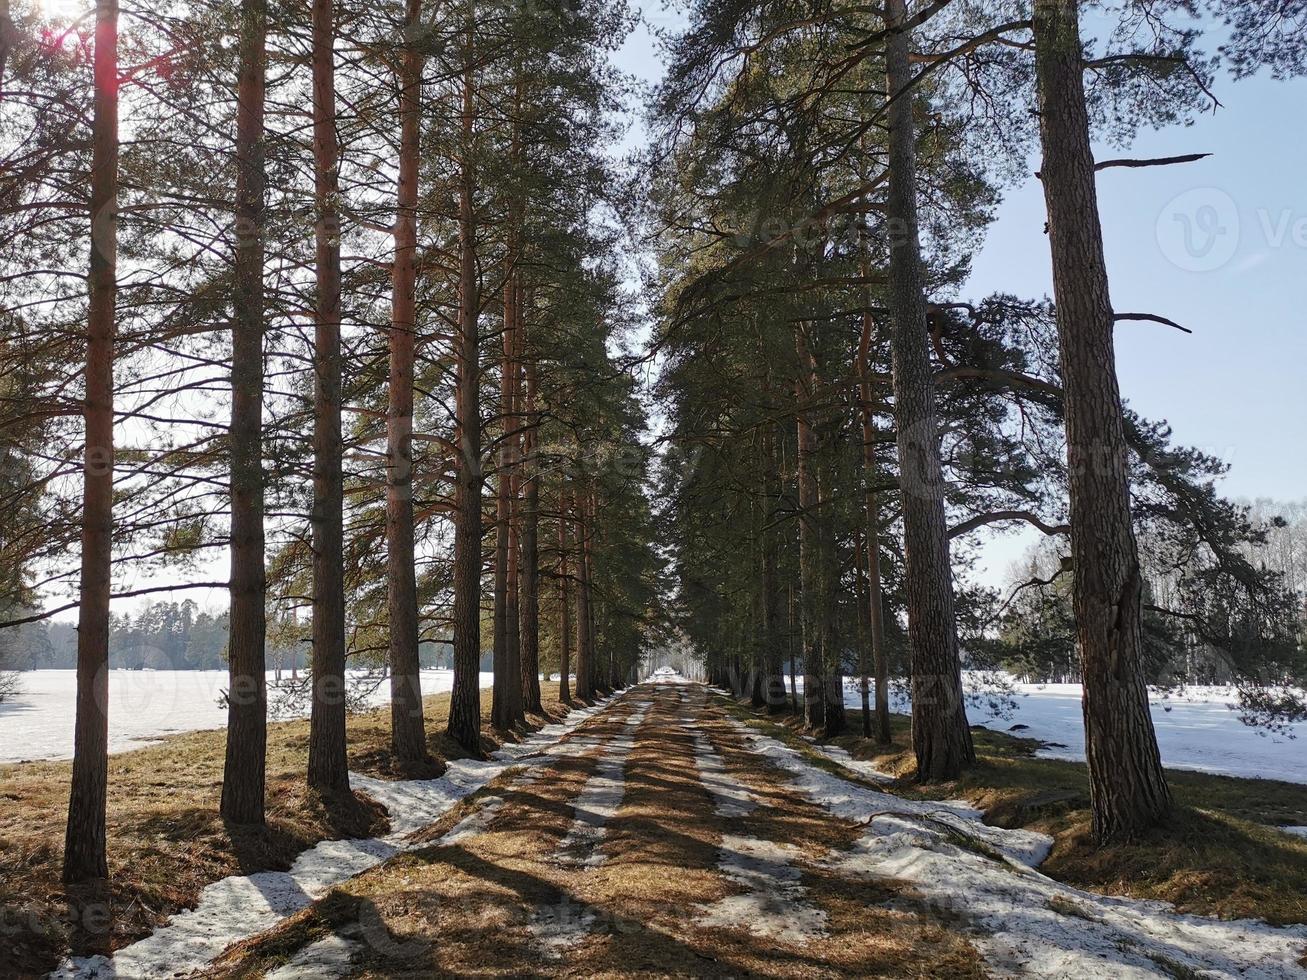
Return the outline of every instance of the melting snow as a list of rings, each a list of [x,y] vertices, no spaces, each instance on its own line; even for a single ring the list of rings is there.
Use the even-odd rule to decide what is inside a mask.
[[[1304,972],[1298,961],[1307,951],[1307,927],[1279,928],[1254,920],[1225,921],[1176,913],[1168,904],[1096,895],[1055,882],[1032,868],[1047,855],[1049,840],[1041,835],[989,827],[955,809],[904,800],[856,785],[811,766],[797,750],[738,725],[753,751],[767,758],[792,777],[790,786],[837,816],[867,825],[868,831],[849,853],[834,857],[832,866],[843,873],[895,878],[911,882],[926,902],[956,910],[976,928],[972,939],[993,970],[1003,976],[1110,978],[1176,977],[1189,970],[1208,978],[1303,978]],[[960,847],[959,834],[973,843]]]
[[[493,754],[493,761],[454,760],[440,779],[389,782],[351,773],[351,786],[369,794],[389,808],[392,832],[382,839],[324,841],[300,854],[288,872],[260,872],[247,876],[232,876],[204,887],[196,909],[180,912],[150,936],[116,952],[112,958],[101,956],[67,959],[50,977],[91,979],[126,978],[137,980],[172,977],[205,967],[229,945],[275,926],[280,920],[310,905],[334,886],[370,868],[410,846],[405,839],[412,832],[435,821],[459,801],[514,765],[535,765],[547,758],[555,743],[569,731],[607,706],[608,700],[570,713],[563,722],[545,726],[519,744],[506,746]]]

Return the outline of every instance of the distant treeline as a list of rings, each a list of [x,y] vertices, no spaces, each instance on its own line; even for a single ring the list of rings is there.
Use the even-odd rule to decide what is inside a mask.
[[[211,613],[190,600],[181,602],[155,602],[132,614],[111,615],[109,658],[112,669],[226,669],[228,612]],[[0,631],[0,670],[69,669],[76,668],[77,636],[75,626],[70,622],[53,621],[32,623]],[[268,655],[269,670],[303,671],[308,661],[307,639],[295,622],[283,622],[269,632]],[[422,666],[449,666],[449,645],[425,641],[421,646]]]

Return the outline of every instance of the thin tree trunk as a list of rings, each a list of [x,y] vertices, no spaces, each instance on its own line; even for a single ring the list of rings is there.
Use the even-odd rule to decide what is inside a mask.
[[[862,719],[862,733],[864,738],[871,738],[873,730],[871,712],[871,701],[869,675],[871,670],[870,641],[870,625],[869,622],[864,642],[859,644],[858,665],[858,681]],[[856,595],[860,604],[867,603],[867,591],[863,570],[864,554],[865,550],[864,537],[855,527],[855,569]]]
[[[879,495],[876,489],[878,474],[876,455],[877,436],[873,409],[870,362],[870,344],[873,325],[870,313],[864,313],[863,331],[859,354],[859,388],[864,460],[864,498],[869,641],[875,674],[875,706],[874,735],[879,745],[888,745],[892,742],[888,697],[889,676],[888,659],[884,638],[884,620],[880,557],[880,516]],[[873,737],[871,718],[864,721],[864,736]]]
[[[579,495],[576,500],[577,507],[578,577],[577,618],[576,628],[577,650],[576,691],[578,698],[588,701],[594,698],[594,691],[592,635],[590,629],[591,613],[590,578],[590,530],[587,505]]]
[[[493,622],[494,626],[492,724],[499,728],[511,728],[524,718],[518,629],[517,578],[517,550],[514,529],[518,426],[516,416],[516,391],[518,370],[515,357],[517,320],[517,293],[515,279],[516,247],[511,241],[505,259],[501,385],[501,405],[502,429],[497,478],[496,549]]]
[[[263,279],[265,186],[264,127],[267,0],[242,0],[236,146],[237,178],[236,190],[235,297],[232,330],[232,409],[229,437],[231,457],[231,507],[228,726],[220,812],[225,819],[238,824],[262,825],[265,821],[266,740],[267,736],[264,480],[262,468],[264,293]]]
[[[525,353],[525,317],[519,315],[519,358],[525,365],[525,430],[523,436],[523,454],[519,601],[520,615],[520,642],[523,696],[526,709],[537,713],[542,711],[539,658],[539,480],[536,456],[537,400],[537,367],[535,361]]]
[[[1048,212],[1067,436],[1073,568],[1073,602],[1083,679],[1083,709],[1094,837],[1101,843],[1129,839],[1166,819],[1172,802],[1161,763],[1141,663],[1142,580],[1131,515],[1127,447],[1115,364],[1113,311],[1103,247],[1083,79],[1077,0],[1036,0],[1035,11],[1036,62],[1043,155],[1042,177]]]
[[[891,30],[886,43],[887,87],[893,102],[889,109],[889,184],[886,209],[890,227],[890,303],[893,313],[893,377],[904,525],[905,591],[912,670],[913,747],[920,781],[951,779],[974,762],[974,749],[965,713],[957,639],[951,563],[947,533],[933,375],[928,346],[925,289],[917,213],[916,140],[911,93],[900,95],[913,82],[910,61],[911,32],[897,29],[906,17],[905,0],[887,0],[886,23]]]
[[[473,7],[467,4],[462,101],[462,155],[459,188],[459,320],[457,357],[456,436],[459,456],[456,495],[453,587],[454,677],[447,733],[472,753],[480,754],[480,630],[482,507],[479,338],[479,284],[477,278],[472,145],[475,102],[472,54]]]
[[[420,148],[422,55],[415,43],[421,22],[422,0],[408,0],[406,13],[407,41],[403,56],[399,112],[401,135],[392,288],[392,319],[389,341],[389,376],[387,516],[387,568],[392,739],[392,751],[401,766],[415,766],[428,758],[420,677],[418,600],[416,587],[412,449],[416,331],[416,280],[417,214]]]
[[[344,684],[345,644],[343,529],[343,481],[341,312],[340,221],[337,202],[339,191],[339,148],[337,138],[334,75],[334,0],[312,0],[313,125],[317,222],[315,231],[317,292],[314,365],[315,383],[313,510],[313,693],[310,723],[308,783],[322,793],[349,790],[346,744]]]
[[[560,487],[559,496],[558,543],[559,548],[560,618],[559,640],[560,646],[560,676],[559,699],[564,705],[571,701],[569,674],[571,657],[571,642],[569,560],[570,540],[567,498],[565,490]]]
[[[63,867],[65,884],[107,877],[106,832],[108,704],[108,654],[113,516],[113,372],[115,328],[118,201],[118,0],[97,0],[95,22],[93,149],[91,184],[89,291],[84,415],[85,437],[74,754]]]
[[[800,609],[804,682],[804,724],[811,729],[823,727],[825,719],[824,681],[818,672],[822,669],[820,620],[821,612],[821,572],[819,556],[820,534],[817,524],[818,489],[815,470],[816,436],[808,416],[809,410],[806,404],[813,396],[808,386],[811,382],[810,353],[801,331],[796,330],[795,339],[799,373],[809,379],[807,384],[802,380],[796,380],[797,472],[799,511]]]

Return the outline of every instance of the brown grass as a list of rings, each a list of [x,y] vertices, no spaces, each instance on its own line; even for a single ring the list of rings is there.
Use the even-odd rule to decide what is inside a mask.
[[[324,839],[372,836],[388,828],[383,809],[368,799],[325,800],[308,790],[303,779],[307,756],[308,721],[302,720],[270,724],[268,748],[268,826],[261,830],[226,826],[217,814],[225,749],[224,730],[193,732],[168,737],[157,744],[110,757],[108,803],[109,881],[67,890],[59,880],[71,763],[64,761],[0,765],[0,974],[32,975],[48,971],[63,955],[108,952],[141,938],[176,911],[193,906],[202,887],[232,873],[287,869],[300,852]],[[398,774],[389,750],[388,708],[349,717],[350,768],[385,778]],[[444,760],[464,754],[444,733],[450,695],[441,693],[424,699],[433,765],[425,775],[443,772]],[[489,713],[489,691],[482,692],[484,716]],[[555,716],[565,710],[555,702],[545,707]],[[485,748],[497,744],[487,730]]]
[[[752,936],[745,930],[697,927],[701,907],[738,890],[717,868],[718,848],[727,819],[717,815],[693,764],[692,737],[681,728],[685,716],[674,692],[658,694],[626,763],[624,804],[608,825],[600,847],[605,862],[589,869],[557,861],[556,853],[574,818],[576,797],[596,765],[595,755],[556,759],[530,784],[517,785],[507,773],[463,806],[466,813],[491,796],[505,801],[486,831],[456,843],[409,852],[342,885],[327,899],[263,936],[227,951],[217,975],[244,978],[277,965],[328,931],[367,939],[352,969],[356,977],[451,975],[600,977],[759,975],[777,977],[883,976],[976,977],[983,975],[976,952],[933,912],[911,910],[911,896],[892,882],[850,882],[805,861],[803,868],[811,899],[826,911],[832,932],[825,939],[799,947]],[[858,830],[776,790],[764,762],[736,748],[722,746],[733,774],[747,780],[764,805],[733,832],[782,835],[815,859],[830,846],[846,845]],[[579,942],[549,959],[529,927],[541,914],[589,917],[588,931]],[[613,735],[628,715],[628,702],[586,724],[587,734]],[[714,710],[698,720],[717,737],[720,717]],[[444,832],[458,817],[451,813],[428,836]],[[735,770],[744,761],[751,767],[747,774]]]
[[[1134,843],[1098,849],[1091,840],[1087,772],[1082,763],[1034,758],[1042,743],[982,728],[973,729],[978,758],[976,766],[955,781],[925,786],[913,782],[915,763],[910,747],[908,718],[894,717],[895,744],[884,749],[858,735],[844,735],[832,740],[857,758],[874,760],[878,767],[899,777],[895,792],[916,799],[963,798],[985,811],[987,823],[1007,827],[1023,827],[1052,835],[1055,848],[1040,870],[1061,881],[1095,892],[1169,901],[1183,912],[1230,918],[1259,918],[1278,925],[1307,922],[1307,841],[1276,830],[1279,825],[1307,825],[1307,785],[1167,770],[1177,805],[1169,825]],[[728,707],[802,749],[807,744],[796,738],[801,723],[790,715],[763,719],[739,703]],[[810,752],[813,764],[850,774],[823,757]],[[848,728],[861,733],[861,711],[849,711]]]

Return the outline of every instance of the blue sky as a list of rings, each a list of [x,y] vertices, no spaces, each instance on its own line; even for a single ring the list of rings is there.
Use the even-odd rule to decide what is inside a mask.
[[[1236,83],[1222,78],[1216,91],[1224,106],[1191,126],[1141,133],[1131,150],[1102,147],[1099,157],[1158,157],[1203,151],[1214,155],[1198,163],[1149,169],[1112,169],[1099,175],[1099,195],[1114,305],[1118,311],[1157,313],[1193,329],[1192,336],[1155,324],[1125,323],[1118,328],[1118,369],[1123,396],[1142,415],[1171,422],[1177,441],[1204,449],[1232,465],[1221,489],[1230,497],[1307,498],[1307,458],[1299,435],[1307,416],[1307,79],[1281,83],[1261,77]],[[965,292],[974,298],[999,290],[1033,298],[1052,293],[1042,189],[1033,177],[1006,191]],[[643,24],[627,41],[617,59],[620,66],[646,80],[656,80],[662,72],[653,40]],[[981,575],[997,586],[1033,537],[1012,533],[985,546]],[[645,19],[666,27],[677,19],[651,5]]]

